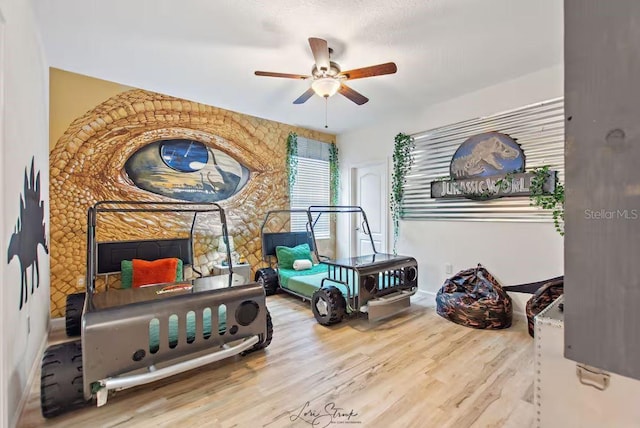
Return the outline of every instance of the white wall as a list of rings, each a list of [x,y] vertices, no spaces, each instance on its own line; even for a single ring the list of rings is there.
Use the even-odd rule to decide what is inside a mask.
[[[422,291],[435,293],[449,275],[445,274],[445,263],[451,263],[455,272],[481,263],[505,285],[536,281],[563,274],[563,241],[550,223],[480,222],[448,221],[402,221],[398,249],[399,254],[411,255],[418,260],[420,272],[419,286]],[[404,112],[401,117],[394,117],[392,112],[389,120],[364,129],[339,135],[337,140],[341,159],[341,173],[344,178],[341,188],[342,202],[347,204],[350,200],[349,172],[353,166],[379,161],[388,162],[393,152],[394,137],[399,131],[411,134],[467,119],[488,115],[557,97],[563,96],[563,66],[551,67],[435,105],[427,106],[422,111]],[[349,241],[339,240],[338,255],[343,256],[349,254]],[[348,236],[348,225],[343,222],[338,224],[339,236]],[[515,302],[517,311],[522,311],[522,305],[528,296],[519,296]],[[387,242],[393,243],[391,236]]]
[[[6,407],[7,401],[4,397],[7,390],[5,376],[4,338],[5,334],[4,309],[4,279],[4,263],[0,262],[0,307],[2,311],[0,314],[0,343],[2,347],[0,350],[0,392],[2,395],[0,398],[0,427],[4,428],[6,424],[5,420],[7,412]],[[5,36],[5,21],[0,8],[0,165],[4,166],[4,131],[5,127],[4,120],[5,116],[4,97],[4,90],[5,60],[4,56]],[[5,242],[4,231],[4,208],[0,208],[0,247],[3,251],[1,256],[4,257]],[[4,174],[0,170],[0,199],[4,205]]]
[[[41,347],[46,337],[49,317],[49,256],[39,247],[40,286],[31,295],[29,286],[28,303],[19,311],[21,271],[16,257],[7,265],[7,247],[19,215],[19,206],[25,168],[30,166],[31,158],[35,155],[35,168],[41,172],[42,198],[45,204],[46,230],[48,235],[49,194],[48,189],[48,74],[32,9],[32,3],[28,0],[0,0],[0,12],[5,20],[4,31],[5,47],[1,65],[4,78],[4,124],[0,162],[0,196],[2,200],[2,213],[0,217],[0,245],[2,249],[0,300],[1,308],[2,376],[0,427],[13,427],[17,421],[19,407],[33,366],[40,363]],[[27,325],[30,319],[30,333]]]

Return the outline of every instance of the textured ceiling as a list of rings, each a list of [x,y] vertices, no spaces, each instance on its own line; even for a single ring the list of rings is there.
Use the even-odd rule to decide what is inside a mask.
[[[371,99],[366,105],[358,106],[338,94],[328,100],[328,132],[341,133],[382,121],[390,115],[408,115],[431,104],[551,66],[562,63],[562,1],[554,0],[254,0],[33,0],[50,66],[188,99],[260,117],[318,130],[324,130],[325,102],[316,95],[300,106],[291,103],[308,88],[310,82],[253,76],[254,70],[309,74],[313,61],[307,39],[313,36],[327,39],[334,52],[332,57],[344,70],[393,61],[399,66],[396,74],[352,81],[349,85]]]

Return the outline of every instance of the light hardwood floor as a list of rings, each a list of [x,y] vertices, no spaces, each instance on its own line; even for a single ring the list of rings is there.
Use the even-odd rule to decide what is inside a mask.
[[[91,406],[47,421],[40,414],[39,381],[33,386],[29,400],[19,422],[18,427],[115,427],[302,427],[349,426],[374,427],[528,427],[533,425],[535,414],[533,403],[533,342],[526,332],[526,321],[515,318],[513,327],[500,331],[474,330],[448,322],[437,315],[431,299],[417,299],[408,311],[385,322],[370,325],[365,319],[353,319],[328,328],[316,324],[308,305],[291,296],[278,294],[267,299],[274,323],[273,342],[267,349],[244,357],[236,357],[151,384],[111,394],[108,403],[102,408]],[[327,425],[331,420],[326,413],[334,413],[333,424]]]

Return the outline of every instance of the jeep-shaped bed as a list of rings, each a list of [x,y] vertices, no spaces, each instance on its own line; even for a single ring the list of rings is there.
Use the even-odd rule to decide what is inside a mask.
[[[43,416],[52,417],[85,405],[94,397],[98,406],[105,404],[109,392],[152,382],[238,354],[243,354],[267,347],[271,341],[273,326],[265,302],[265,293],[262,286],[233,274],[230,251],[226,250],[230,274],[218,276],[203,276],[192,266],[193,271],[199,275],[196,279],[124,289],[111,289],[96,293],[96,277],[120,271],[121,261],[135,259],[153,260],[163,258],[179,258],[185,266],[193,264],[193,232],[198,214],[217,213],[222,224],[222,237],[228,242],[227,226],[224,210],[216,203],[140,202],[106,201],[96,203],[88,212],[86,293],[68,295],[66,311],[66,329],[69,336],[80,335],[80,339],[51,346],[45,350],[42,362],[41,385],[41,408]],[[136,213],[173,213],[192,218],[188,238],[105,242],[96,242],[96,229],[98,213],[116,213],[121,216]]]
[[[273,295],[278,289],[310,301],[314,316],[319,323],[326,326],[340,322],[346,314],[366,313],[370,322],[392,316],[410,306],[410,297],[416,293],[418,288],[418,268],[417,261],[411,257],[381,253],[377,252],[364,210],[358,206],[311,206],[305,210],[274,210],[267,213],[261,227],[263,260],[267,267],[257,270],[254,280],[263,286],[267,295]],[[333,260],[318,254],[314,229],[322,215],[341,214],[360,216],[364,233],[368,236],[372,250],[371,254]],[[278,246],[293,248],[302,244],[308,244],[318,263],[309,272],[284,269],[278,265],[276,250]],[[269,231],[269,223],[278,215],[306,215],[306,231],[283,232],[279,231],[273,232]]]

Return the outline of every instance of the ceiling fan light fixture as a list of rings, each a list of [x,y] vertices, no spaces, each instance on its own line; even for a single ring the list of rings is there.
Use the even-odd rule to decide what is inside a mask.
[[[360,93],[343,83],[350,80],[393,74],[397,72],[397,67],[395,63],[391,62],[353,69],[343,72],[339,64],[331,60],[332,49],[328,47],[327,41],[316,37],[310,37],[308,41],[314,58],[314,63],[311,69],[311,75],[305,75],[263,71],[255,71],[254,75],[293,79],[312,80],[311,84],[304,93],[292,102],[297,105],[303,104],[316,94],[328,100],[328,98],[338,93],[354,103],[361,106],[370,100]]]
[[[339,80],[334,78],[328,77],[325,77],[314,80],[311,85],[311,86],[315,93],[320,96],[327,98],[332,96],[336,94],[341,84]]]

